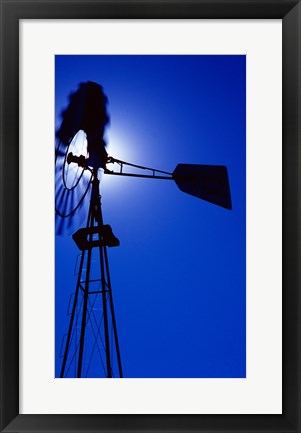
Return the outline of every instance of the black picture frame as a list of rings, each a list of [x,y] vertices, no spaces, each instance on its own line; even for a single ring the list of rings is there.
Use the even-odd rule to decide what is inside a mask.
[[[300,108],[301,52],[300,25],[301,11],[300,0],[182,0],[158,1],[126,0],[122,1],[78,0],[51,1],[38,0],[0,0],[1,26],[1,147],[0,239],[1,317],[1,358],[0,373],[1,411],[0,428],[2,432],[167,432],[211,431],[260,432],[301,432],[300,375],[300,210],[301,116]],[[283,385],[283,415],[19,415],[19,172],[19,19],[86,19],[135,18],[159,19],[168,18],[237,19],[281,19],[283,32],[283,173]]]

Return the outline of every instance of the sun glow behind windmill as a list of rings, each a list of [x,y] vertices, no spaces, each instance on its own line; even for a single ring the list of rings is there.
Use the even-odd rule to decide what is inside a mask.
[[[93,82],[80,83],[79,89],[70,96],[70,102],[64,113],[61,126],[57,132],[57,142],[55,158],[56,168],[56,223],[57,235],[74,230],[74,216],[81,213],[87,223],[73,234],[73,240],[81,251],[77,275],[77,284],[73,299],[70,299],[70,318],[69,329],[62,344],[62,360],[61,377],[87,377],[92,358],[98,356],[103,369],[103,377],[123,377],[122,368],[114,309],[107,251],[107,247],[119,246],[119,242],[109,225],[103,222],[99,189],[100,181],[99,172],[112,176],[121,176],[174,181],[181,191],[227,209],[232,209],[227,169],[225,166],[189,164],[178,164],[172,172],[147,167],[120,160],[107,154],[104,138],[105,128],[109,121],[107,110],[107,99],[100,85]],[[99,267],[99,275],[92,275],[91,266],[96,249],[98,253]],[[92,339],[88,341],[87,327],[90,326]]]

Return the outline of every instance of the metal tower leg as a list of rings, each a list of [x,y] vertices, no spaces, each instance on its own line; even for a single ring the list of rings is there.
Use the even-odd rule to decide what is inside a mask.
[[[121,358],[119,346],[118,336],[114,308],[112,293],[110,277],[108,260],[107,251],[106,247],[104,247],[104,251],[105,263],[106,271],[108,282],[107,281],[108,287],[109,299],[112,319],[112,323],[116,350],[118,366],[119,374],[120,377],[123,377]]]
[[[86,228],[79,230],[88,235],[85,241],[82,250],[76,287],[62,364],[60,377],[70,377],[70,366],[75,367],[75,375],[79,378],[85,376],[87,368],[83,366],[84,358],[87,357],[87,350],[90,350],[90,356],[93,357],[95,346],[101,358],[101,349],[105,354],[105,361],[101,360],[104,371],[104,376],[109,378],[118,376],[122,378],[122,367],[112,293],[105,233],[103,221],[99,191],[99,182],[96,175],[92,182],[92,189],[90,205]],[[99,252],[99,264],[100,278],[96,280],[91,279],[92,251],[96,246]],[[96,331],[93,329],[94,339],[93,351],[90,347],[86,347],[87,329],[88,324],[93,328],[93,319],[97,323]],[[96,297],[100,295],[99,301],[101,304],[103,314],[102,318],[96,317],[93,308],[94,303],[90,302],[92,296]],[[77,335],[76,328],[79,315],[78,309],[81,313],[79,328],[79,341],[76,341]],[[101,286],[96,291],[91,289],[92,285],[94,281],[99,281]],[[114,372],[113,365],[115,360],[115,367],[119,370]],[[79,293],[82,293],[82,302],[80,303]],[[98,234],[96,242],[95,238],[95,233]],[[83,269],[86,262],[86,270]],[[110,334],[112,339],[110,345]]]
[[[100,260],[102,280],[102,290],[104,310],[104,324],[105,330],[106,346],[108,349],[106,354],[107,356],[107,367],[108,377],[111,377],[111,363],[109,345],[108,320],[107,305],[107,300],[109,300],[109,307],[110,307],[112,323],[114,340],[118,365],[119,377],[123,377],[120,351],[117,330],[114,308],[110,276],[108,259],[107,248],[104,242],[100,247]],[[96,210],[98,218],[98,225],[103,227],[103,220],[101,208],[101,203],[99,195],[98,196]],[[99,239],[101,242],[101,238],[99,234]]]
[[[77,306],[78,300],[79,291],[81,286],[81,279],[83,268],[84,261],[85,257],[85,251],[83,251],[81,257],[78,276],[73,304],[70,320],[66,343],[61,370],[60,377],[63,378],[65,374],[65,370],[68,357],[69,353],[71,337],[73,331],[74,321]],[[90,206],[87,223],[87,227],[89,227],[92,213],[91,208],[91,206]]]
[[[87,319],[87,310],[88,304],[89,288],[90,276],[91,262],[92,248],[89,248],[87,252],[88,257],[87,260],[87,266],[85,283],[84,292],[84,298],[82,316],[80,338],[79,355],[78,362],[77,377],[80,378],[82,371],[82,365],[84,348],[85,338],[85,334]],[[91,215],[90,227],[93,227],[93,215]]]
[[[75,315],[77,306],[79,290],[80,290],[80,278],[82,271],[84,261],[84,257],[85,253],[83,251],[80,262],[80,267],[78,277],[75,294],[72,310],[70,320],[65,349],[63,359],[61,370],[60,377],[63,378],[65,374],[65,370],[69,352],[71,338],[74,322]]]

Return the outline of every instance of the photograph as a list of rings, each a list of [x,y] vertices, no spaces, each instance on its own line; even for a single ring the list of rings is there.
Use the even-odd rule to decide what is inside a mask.
[[[55,180],[55,378],[246,378],[246,55],[55,55],[55,123],[54,128]]]

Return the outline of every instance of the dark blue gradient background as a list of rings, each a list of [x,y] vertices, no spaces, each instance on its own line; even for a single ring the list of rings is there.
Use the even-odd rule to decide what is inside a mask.
[[[61,111],[67,106],[69,93],[77,89],[79,82],[91,80],[101,84],[108,97],[111,122],[106,134],[109,155],[131,162],[172,172],[178,163],[211,164],[228,166],[233,208],[229,211],[183,193],[170,181],[104,176],[101,184],[104,222],[111,225],[114,233],[120,239],[121,247],[109,249],[111,277],[124,374],[127,378],[238,378],[246,375],[246,56],[60,56],[55,58],[55,92],[56,128],[59,124]],[[56,237],[56,285],[55,292],[56,378],[59,374],[62,359],[58,357],[62,339],[68,328],[67,308],[70,294],[75,289],[76,279],[73,274],[76,257],[80,253],[70,237]]]

